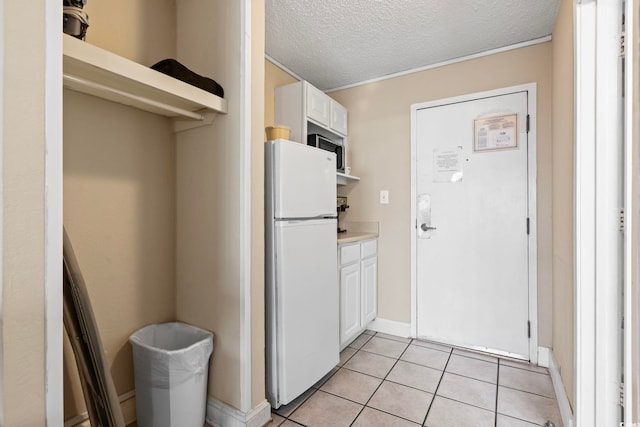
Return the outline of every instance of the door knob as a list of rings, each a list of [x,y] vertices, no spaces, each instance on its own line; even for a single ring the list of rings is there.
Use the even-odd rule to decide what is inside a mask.
[[[431,230],[436,230],[436,227],[427,226],[427,224],[423,224],[425,223],[421,224],[421,230],[425,232]]]

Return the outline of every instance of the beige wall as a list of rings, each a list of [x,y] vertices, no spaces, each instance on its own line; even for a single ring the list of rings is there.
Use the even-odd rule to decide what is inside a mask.
[[[574,93],[573,34],[573,8],[571,0],[562,0],[553,33],[553,102],[552,106],[553,116],[553,296],[553,351],[560,370],[567,395],[572,406],[574,402],[574,298],[573,282],[574,252],[573,242],[574,236],[573,176],[574,146]]]
[[[410,274],[411,203],[410,184],[411,157],[410,104],[533,82],[538,84],[537,112],[538,128],[537,150],[538,290],[539,345],[551,348],[552,338],[552,285],[551,247],[552,239],[551,216],[552,179],[551,142],[551,43],[544,43],[391,79],[330,93],[339,102],[349,109],[349,157],[352,174],[361,177],[361,182],[338,188],[339,195],[348,196],[351,207],[343,219],[351,221],[377,221],[381,224],[378,251],[378,317],[401,322],[410,322],[411,305]],[[390,205],[378,204],[378,190],[390,190]]]
[[[265,110],[264,95],[265,80],[264,51],[265,24],[264,13],[264,0],[251,0],[252,31],[251,36],[251,74],[252,78],[251,89],[252,108],[251,115],[251,171],[252,193],[251,200],[252,266],[251,270],[252,286],[251,298],[252,306],[251,312],[252,322],[251,342],[252,348],[252,406],[256,406],[265,400],[265,358],[264,285],[264,137]]]
[[[264,60],[265,77],[264,94],[264,122],[265,126],[271,126],[275,125],[274,120],[275,111],[274,110],[274,104],[275,88],[281,86],[298,81],[298,80],[275,65],[267,60]]]
[[[64,91],[64,224],[74,247],[86,283],[117,392],[122,394],[134,389],[131,347],[127,340],[130,334],[144,325],[173,320],[175,316],[175,212],[174,146],[168,120],[156,115],[71,91]],[[73,355],[68,344],[65,348],[65,419],[85,411]]]
[[[86,38],[87,42],[147,66],[169,57],[174,58],[176,50],[176,35],[175,10],[176,0],[120,0],[98,1],[88,1],[85,9],[89,15],[89,27]]]
[[[44,0],[25,3],[4,1],[0,19],[0,28],[4,38],[3,103],[3,115],[0,130],[2,135],[2,305],[0,312],[2,351],[0,355],[3,417],[0,424],[7,426],[43,426],[45,418],[45,338],[44,237],[45,201],[44,197],[45,157],[44,87],[45,73]],[[24,22],[34,26],[25,32]]]
[[[175,320],[175,149],[169,120],[163,117],[67,90],[64,94],[64,223],[79,261],[86,282],[117,393],[121,395],[134,389],[131,347],[127,340],[131,333],[144,325]],[[175,57],[175,1],[119,0],[113,2],[87,2],[91,25],[87,35],[87,42],[146,65],[168,57]],[[71,347],[65,338],[64,359],[65,420],[86,411]],[[127,422],[134,416],[133,399],[123,405]]]
[[[242,192],[241,133],[242,116],[241,103],[241,2],[193,2],[189,0],[179,0],[177,42],[178,60],[213,78],[223,86],[228,103],[228,114],[217,116],[212,126],[198,128],[178,134],[176,143],[177,165],[177,316],[180,321],[197,325],[215,333],[214,349],[211,365],[208,391],[211,396],[236,408],[240,408],[241,398],[240,353],[241,279],[240,212]]]

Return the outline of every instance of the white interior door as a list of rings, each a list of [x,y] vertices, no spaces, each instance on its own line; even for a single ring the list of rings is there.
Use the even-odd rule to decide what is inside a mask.
[[[529,232],[527,110],[527,90],[502,95],[442,104],[415,110],[414,124],[416,156],[415,177],[417,230],[415,263],[416,269],[417,337],[528,359],[530,355],[529,290]]]

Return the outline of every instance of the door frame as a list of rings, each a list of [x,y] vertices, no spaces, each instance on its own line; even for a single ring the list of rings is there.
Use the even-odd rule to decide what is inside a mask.
[[[538,363],[538,333],[537,272],[537,210],[536,198],[537,194],[536,179],[537,174],[536,151],[536,136],[537,122],[536,113],[537,83],[529,83],[508,87],[420,103],[411,105],[411,218],[409,226],[411,237],[411,333],[412,338],[417,337],[417,240],[416,236],[417,222],[416,208],[417,204],[416,192],[417,188],[417,114],[418,110],[446,105],[454,103],[466,102],[482,98],[499,96],[524,91],[528,92],[527,103],[528,113],[530,117],[530,130],[528,136],[528,204],[530,223],[530,229],[528,253],[528,272],[529,319],[531,323],[531,337],[529,343],[529,358],[532,363]]]

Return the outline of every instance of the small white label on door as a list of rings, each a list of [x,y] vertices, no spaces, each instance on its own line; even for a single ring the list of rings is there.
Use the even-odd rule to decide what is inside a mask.
[[[477,119],[474,122],[474,152],[509,149],[518,147],[517,134],[517,114],[495,116]]]
[[[446,150],[436,149],[433,150],[433,182],[440,183],[454,183],[462,181],[463,173],[461,157],[461,148],[456,149],[450,149]]]

